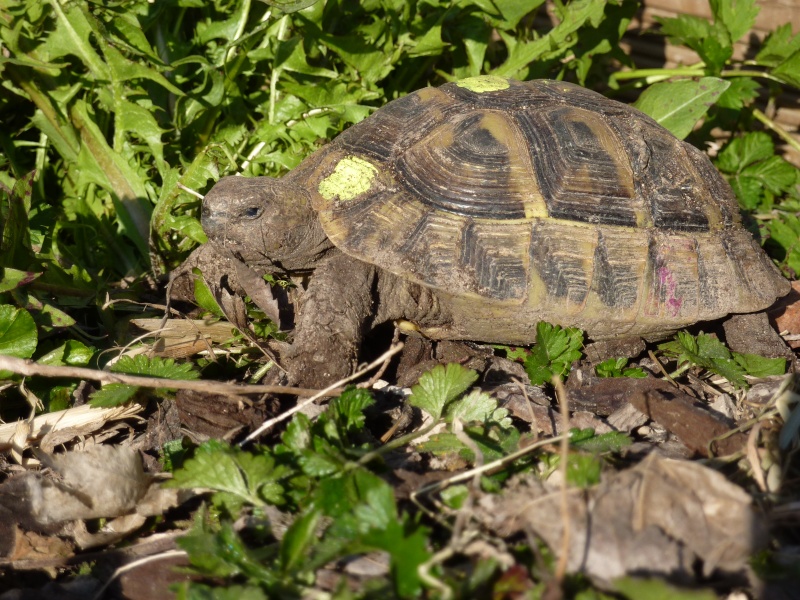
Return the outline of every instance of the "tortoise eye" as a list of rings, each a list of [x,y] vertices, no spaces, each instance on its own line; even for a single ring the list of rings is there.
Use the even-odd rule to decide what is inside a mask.
[[[248,219],[256,219],[261,215],[263,211],[262,207],[255,206],[251,206],[244,209],[241,214],[242,217]]]

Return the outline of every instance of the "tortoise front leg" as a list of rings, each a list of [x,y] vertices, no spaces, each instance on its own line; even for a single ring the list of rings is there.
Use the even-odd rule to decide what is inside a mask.
[[[323,388],[352,373],[357,365],[359,350],[372,315],[373,307],[373,292],[376,276],[376,268],[337,252],[317,266],[308,288],[300,300],[297,310],[294,342],[282,360],[292,384],[313,388]]]

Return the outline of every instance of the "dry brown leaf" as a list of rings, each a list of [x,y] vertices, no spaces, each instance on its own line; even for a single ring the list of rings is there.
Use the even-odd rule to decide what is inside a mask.
[[[614,579],[631,574],[660,576],[684,583],[693,581],[695,561],[701,561],[706,574],[718,569],[726,573],[741,573],[747,566],[748,558],[762,546],[761,534],[765,531],[762,521],[752,508],[748,494],[725,479],[720,473],[694,462],[664,458],[651,454],[635,467],[612,475],[589,491],[569,490],[567,504],[570,519],[567,568],[571,572],[584,572],[600,585],[606,585]],[[533,478],[519,480],[502,495],[484,496],[479,503],[479,515],[487,526],[505,535],[518,531],[531,531],[540,537],[554,552],[561,548],[564,532],[560,491]]]
[[[144,473],[139,455],[127,447],[101,445],[84,452],[73,451],[58,455],[41,455],[41,459],[61,476],[60,481],[38,477],[28,477],[28,489],[32,514],[37,521],[43,524],[73,520],[120,516],[134,511],[138,502],[148,490],[152,479]]]

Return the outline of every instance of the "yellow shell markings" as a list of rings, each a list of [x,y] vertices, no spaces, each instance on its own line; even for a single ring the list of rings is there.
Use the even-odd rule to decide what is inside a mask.
[[[332,173],[322,180],[318,186],[318,193],[327,200],[332,200],[337,197],[341,201],[351,200],[369,191],[378,172],[377,167],[368,161],[357,156],[350,155],[343,158],[336,165]]]
[[[511,87],[509,82],[506,78],[490,75],[485,75],[462,79],[455,84],[458,86],[464,88],[476,93],[483,93],[503,90]]]

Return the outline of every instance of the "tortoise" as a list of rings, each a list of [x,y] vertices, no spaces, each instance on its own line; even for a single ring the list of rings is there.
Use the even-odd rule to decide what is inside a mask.
[[[714,320],[729,314],[761,311],[789,291],[789,285],[743,225],[734,193],[703,152],[682,141],[638,110],[573,84],[548,80],[522,81],[483,75],[420,90],[389,103],[310,156],[284,177],[223,177],[204,198],[201,221],[212,245],[260,273],[314,273],[298,307],[293,345],[282,357],[292,382],[322,386],[353,371],[365,332],[384,321],[401,320],[429,338],[523,345],[535,342],[538,321],[582,328],[593,341],[628,335],[657,340],[698,321]]]

